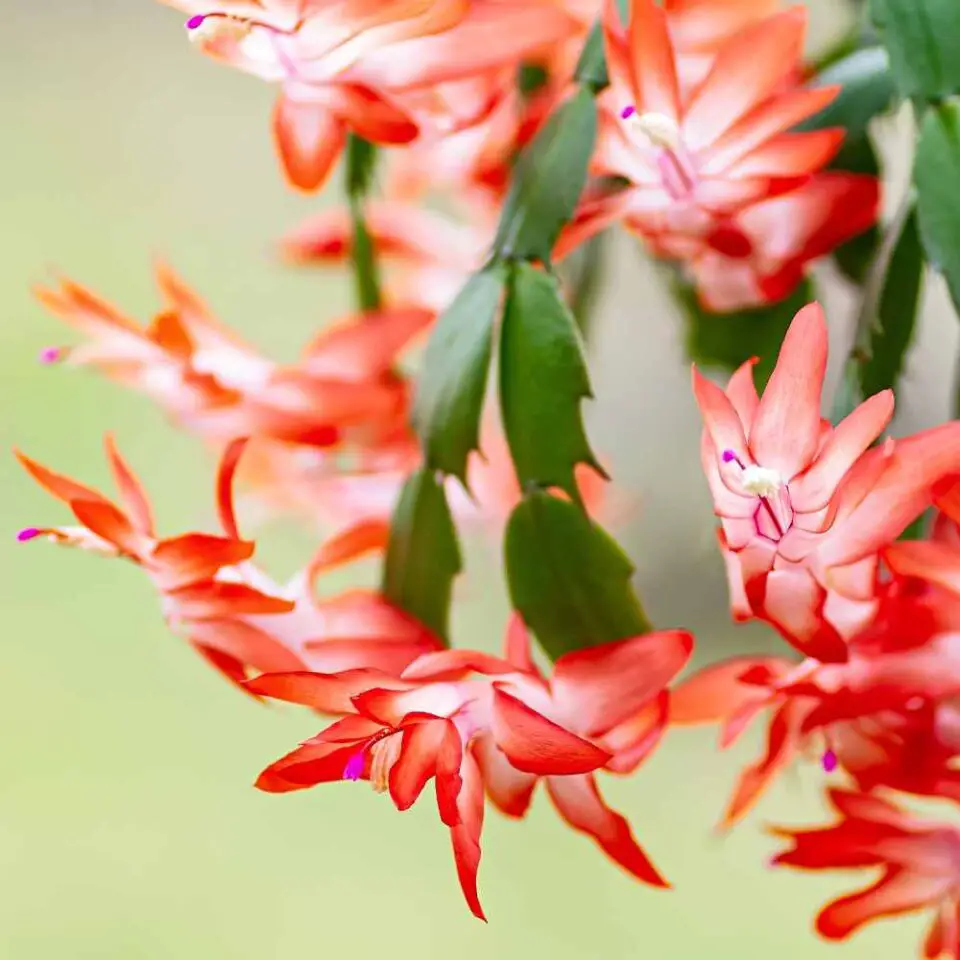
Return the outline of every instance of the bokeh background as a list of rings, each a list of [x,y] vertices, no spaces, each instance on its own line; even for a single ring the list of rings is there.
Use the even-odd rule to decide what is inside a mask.
[[[845,945],[822,944],[811,934],[812,913],[827,896],[850,887],[845,878],[769,873],[764,823],[813,821],[821,814],[816,763],[785,777],[748,822],[724,839],[712,830],[739,766],[758,751],[758,737],[719,755],[713,731],[675,732],[637,777],[604,786],[677,889],[669,894],[639,887],[560,823],[542,796],[525,824],[488,816],[480,880],[490,925],[471,919],[457,890],[447,837],[428,799],[403,816],[371,791],[346,783],[286,797],[264,796],[250,787],[258,770],[317,727],[306,713],[261,707],[231,690],[162,626],[150,588],[133,568],[47,547],[15,545],[17,528],[65,519],[5,454],[0,460],[2,662],[0,678],[0,957],[22,960],[242,960],[269,957],[487,958],[550,955],[556,960],[658,958],[859,960],[913,955],[919,920],[878,926]],[[272,90],[200,58],[185,41],[179,15],[148,0],[46,0],[41,5],[4,0],[0,89],[4,148],[0,156],[0,428],[3,441],[87,482],[106,484],[100,436],[111,429],[151,492],[165,532],[212,524],[212,463],[197,443],[173,432],[147,402],[82,372],[39,367],[35,357],[65,332],[32,301],[29,288],[63,271],[143,318],[154,308],[150,258],[163,255],[204,293],[224,319],[274,355],[291,360],[313,330],[349,308],[345,278],[284,269],[275,259],[273,241],[318,204],[285,191],[266,134]],[[632,242],[617,246],[592,349],[597,400],[590,411],[592,432],[631,508],[621,535],[638,564],[638,583],[655,622],[695,629],[702,659],[777,643],[761,630],[731,627],[697,450],[698,427],[673,306]],[[957,337],[938,282],[933,279],[901,400],[899,432],[939,422],[947,417]],[[507,613],[493,545],[473,544],[457,617],[460,641],[493,648]],[[266,528],[263,553],[275,574],[287,576],[309,553],[312,537],[292,524]],[[813,6],[812,45],[821,45],[843,28],[846,5],[825,0]],[[826,297],[840,348],[848,338],[849,294],[827,276]],[[884,128],[902,182],[896,124]]]

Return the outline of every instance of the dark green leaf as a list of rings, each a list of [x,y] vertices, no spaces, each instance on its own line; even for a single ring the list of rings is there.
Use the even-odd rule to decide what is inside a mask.
[[[554,245],[563,227],[572,217],[586,181],[588,164],[593,151],[597,130],[597,108],[590,89],[582,88],[552,115],[531,144],[521,155],[516,165],[494,244],[497,255],[505,259],[533,259],[549,262]]]
[[[921,514],[913,521],[905,529],[897,539],[901,541],[912,540],[922,540],[927,539],[927,532],[931,525],[935,514],[931,509]]]
[[[371,190],[378,156],[377,146],[354,134],[349,134],[345,151],[346,187],[349,196],[364,196]]]
[[[613,539],[572,503],[540,491],[529,493],[515,509],[508,524],[505,539],[505,557],[511,601],[553,660],[568,652],[646,633],[652,629],[630,584],[634,567]]]
[[[760,358],[754,372],[759,386],[764,386],[774,367],[782,340],[792,319],[801,308],[815,299],[812,283],[806,279],[789,298],[770,306],[724,314],[718,314],[707,311],[699,304],[694,289],[683,280],[675,282],[675,291],[686,317],[686,349],[690,359],[707,369],[717,369],[730,372],[754,356]]]
[[[839,269],[849,280],[858,285],[863,283],[874,260],[881,242],[881,232],[877,225],[872,226],[834,250],[832,256]],[[838,154],[830,165],[830,169],[874,176],[880,176],[879,158],[868,134],[861,137],[846,141]]]
[[[582,348],[573,318],[560,297],[556,279],[525,262],[513,266],[503,321],[500,358],[500,404],[505,432],[521,486],[559,487],[579,502],[579,492],[573,475],[576,463],[585,463],[600,469],[588,445],[580,409],[581,401],[592,396]]]
[[[599,19],[591,29],[575,69],[574,79],[578,83],[596,93],[605,88],[609,82],[605,59],[603,33]],[[625,21],[629,15],[629,0],[617,0],[617,5],[621,19]]]
[[[453,582],[463,567],[456,532],[443,487],[434,472],[423,469],[411,475],[404,487],[393,516],[391,535],[384,566],[382,590],[388,600],[430,628],[441,638],[448,641],[449,619]]]
[[[862,395],[868,397],[888,388],[894,388],[902,372],[907,351],[913,336],[920,300],[924,262],[915,216],[911,215],[903,222],[898,234],[891,237],[891,251],[877,267],[884,273],[877,283],[879,295],[864,304],[869,313],[869,340],[866,357],[860,366],[860,383]]]
[[[954,99],[928,111],[923,121],[915,159],[914,180],[917,190],[917,208],[921,238],[931,265],[945,276],[956,308],[960,312],[960,99]]]
[[[480,423],[491,356],[493,329],[499,310],[505,279],[505,267],[493,266],[474,275],[439,319],[429,341],[417,389],[413,419],[424,450],[428,466],[456,476],[465,484],[468,455],[478,447]]]
[[[354,134],[349,134],[345,154],[346,184],[352,228],[352,249],[351,256],[357,304],[361,310],[379,310],[382,303],[380,284],[379,267],[365,218],[364,201],[372,188],[377,158],[377,147]]]
[[[960,4],[955,0],[870,0],[871,16],[889,53],[893,76],[903,96],[910,99],[933,101],[960,92]]]
[[[814,84],[818,86],[841,85],[842,89],[836,99],[820,112],[802,123],[798,129],[807,130],[841,127],[847,129],[849,138],[860,138],[866,134],[867,126],[874,116],[886,112],[891,108],[895,90],[887,53],[883,47],[875,46],[854,51],[819,74]]]

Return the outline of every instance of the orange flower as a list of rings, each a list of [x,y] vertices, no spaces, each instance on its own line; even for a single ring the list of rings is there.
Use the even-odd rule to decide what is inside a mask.
[[[228,447],[218,479],[218,505],[226,536],[191,533],[164,539],[156,536],[151,508],[139,482],[108,437],[107,455],[122,498],[122,508],[94,490],[53,472],[19,453],[20,461],[34,479],[72,511],[80,526],[27,528],[17,536],[22,543],[40,538],[133,562],[145,572],[157,590],[165,620],[228,679],[241,684],[250,673],[305,669],[331,672],[370,666],[396,674],[420,654],[439,649],[439,643],[427,630],[372,591],[355,590],[326,600],[317,600],[312,587],[317,574],[384,547],[387,533],[385,524],[358,524],[323,545],[312,562],[286,588],[278,585],[250,562],[255,544],[239,538],[230,493],[240,445]]]
[[[72,281],[64,281],[58,290],[40,289],[37,296],[50,311],[85,334],[88,340],[72,350],[59,351],[59,358],[74,364],[94,366],[111,379],[152,396],[180,425],[219,445],[241,437],[262,437],[294,444],[328,448],[355,445],[367,447],[392,441],[405,428],[409,398],[408,384],[392,370],[399,352],[432,322],[433,313],[417,308],[390,310],[347,319],[323,331],[307,348],[297,366],[285,368],[263,357],[217,322],[199,298],[165,267],[158,268],[157,279],[167,307],[145,329]]]

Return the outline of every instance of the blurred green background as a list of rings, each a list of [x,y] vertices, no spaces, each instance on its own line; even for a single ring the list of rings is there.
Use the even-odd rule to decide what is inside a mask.
[[[911,956],[921,923],[910,920],[877,927],[844,946],[821,944],[809,931],[814,910],[828,895],[849,888],[844,878],[768,873],[763,821],[798,822],[820,815],[816,764],[784,779],[748,823],[723,840],[711,831],[740,765],[760,748],[757,737],[721,756],[712,731],[675,733],[636,778],[604,785],[676,889],[668,894],[637,886],[559,822],[542,796],[527,822],[516,824],[488,814],[480,885],[490,925],[471,919],[457,889],[447,838],[428,797],[403,816],[363,786],[345,783],[286,797],[264,796],[250,787],[258,770],[318,727],[306,714],[258,706],[228,687],[162,625],[147,582],[132,568],[46,547],[13,544],[18,527],[62,521],[65,515],[5,457],[1,461],[3,651],[0,709],[0,957],[16,960],[231,960],[291,956],[433,958],[550,955],[560,960],[587,958],[860,958]],[[87,482],[106,484],[100,436],[111,429],[153,495],[164,532],[212,525],[212,465],[197,443],[172,431],[146,401],[81,372],[39,367],[35,355],[65,332],[33,303],[28,288],[63,271],[145,319],[154,306],[150,257],[163,255],[201,290],[225,320],[278,357],[290,359],[314,329],[349,307],[345,280],[284,270],[273,257],[272,242],[316,205],[284,190],[266,132],[272,90],[203,60],[188,48],[178,14],[145,0],[9,2],[4,3],[4,55],[0,60],[5,148],[0,159],[1,431],[4,442]],[[698,429],[671,303],[631,244],[620,244],[593,350],[598,401],[590,412],[594,436],[635,506],[623,535],[638,563],[640,588],[657,623],[695,628],[704,658],[772,643],[761,631],[731,628],[697,449]],[[933,288],[908,377],[904,429],[944,418],[956,337],[938,290]],[[506,613],[492,546],[475,544],[458,614],[460,642],[496,646]],[[290,524],[266,529],[263,554],[282,577],[306,558],[311,539]],[[821,41],[841,27],[839,2],[816,6],[813,37]],[[831,286],[827,297],[842,344],[848,295]]]

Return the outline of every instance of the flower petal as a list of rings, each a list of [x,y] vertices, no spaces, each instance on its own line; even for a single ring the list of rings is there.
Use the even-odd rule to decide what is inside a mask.
[[[346,126],[323,104],[301,103],[282,95],[278,100],[274,111],[273,126],[277,149],[287,177],[291,185],[305,192],[312,192],[320,189],[329,177],[346,142]]]
[[[373,669],[357,669],[334,674],[325,674],[303,671],[265,674],[247,682],[246,688],[257,695],[303,705],[326,714],[352,714],[352,698],[371,687],[391,683],[391,678]]]
[[[450,829],[454,856],[457,873],[464,896],[472,913],[481,920],[486,920],[477,892],[477,874],[481,855],[480,838],[483,823],[484,805],[483,787],[478,767],[470,753],[464,753],[460,768],[462,784],[457,801],[459,822]]]
[[[800,311],[792,322],[784,339],[776,366],[762,397],[749,436],[750,448],[757,462],[767,468],[776,469],[787,482],[811,462],[819,447],[821,419],[820,404],[827,359],[827,329],[822,310],[816,303]]]
[[[670,692],[670,723],[677,725],[696,725],[722,722],[753,701],[767,699],[770,693],[763,688],[741,682],[743,675],[753,667],[766,668],[777,676],[793,666],[789,661],[778,657],[739,656],[705,667],[684,680]]]
[[[611,859],[641,881],[656,887],[669,887],[668,882],[660,874],[633,836],[629,823],[624,817],[607,806],[599,792],[593,774],[576,776],[551,776],[546,779],[547,791],[558,812],[571,827],[591,837]]]
[[[864,925],[877,919],[913,912],[936,902],[950,890],[950,880],[942,877],[926,876],[893,865],[887,869],[881,879],[869,887],[849,896],[837,899],[822,910],[816,920],[817,931],[824,937],[831,940],[843,940]]]
[[[648,704],[672,681],[689,660],[693,650],[693,637],[684,631],[663,631],[563,654],[556,662],[551,685],[555,700],[576,717],[578,730],[588,737],[597,736],[625,721]]]
[[[514,767],[524,772],[536,774],[568,774],[585,773],[603,766],[611,758],[609,753],[539,714],[521,701],[494,686],[491,729],[496,743]]]
[[[154,523],[150,504],[138,479],[120,455],[112,436],[108,434],[105,439],[107,457],[122,501],[125,505],[134,524],[140,532],[150,536],[154,536]]]
[[[529,808],[538,779],[536,775],[522,772],[512,766],[506,756],[496,744],[491,736],[479,736],[473,743],[473,753],[478,765],[487,794],[495,806],[505,815],[515,818],[522,818]]]

